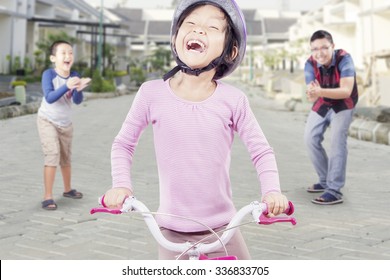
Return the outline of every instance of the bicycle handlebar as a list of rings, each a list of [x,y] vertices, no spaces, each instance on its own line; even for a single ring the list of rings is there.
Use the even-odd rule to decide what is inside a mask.
[[[197,245],[195,249],[201,254],[206,254],[214,251],[227,244],[234,234],[236,228],[244,217],[249,214],[252,214],[253,219],[259,224],[267,225],[280,222],[289,222],[294,226],[296,223],[296,219],[292,217],[267,217],[268,211],[266,203],[261,203],[257,201],[254,201],[249,204],[241,208],[235,215],[225,229],[233,228],[230,230],[225,230],[219,240],[217,240],[211,243],[202,243]],[[121,209],[112,209],[105,207],[104,202],[104,195],[99,201],[103,206],[99,208],[92,208],[89,213],[93,214],[99,212],[114,214],[118,214],[136,211],[142,215],[152,235],[161,246],[171,251],[181,253],[189,250],[194,245],[187,243],[175,243],[168,240],[162,234],[153,214],[160,214],[158,213],[153,213],[140,201],[133,197],[126,198]],[[289,200],[289,207],[284,213],[289,216],[294,213],[294,205]]]

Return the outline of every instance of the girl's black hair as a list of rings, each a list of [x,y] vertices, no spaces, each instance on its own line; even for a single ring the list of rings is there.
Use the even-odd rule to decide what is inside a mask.
[[[208,5],[212,5],[220,9],[224,14],[227,20],[227,24],[225,36],[225,43],[222,60],[220,64],[216,69],[216,73],[214,77],[218,78],[222,76],[226,69],[229,69],[230,65],[234,64],[235,59],[239,56],[237,53],[235,57],[233,57],[234,48],[236,47],[238,52],[239,46],[239,42],[238,37],[233,27],[233,23],[229,15],[219,6],[213,3],[209,2],[203,2],[201,3],[196,3],[190,6],[183,12],[178,20],[177,28],[174,36],[176,38],[179,29],[183,23],[185,18],[196,8],[200,6]]]

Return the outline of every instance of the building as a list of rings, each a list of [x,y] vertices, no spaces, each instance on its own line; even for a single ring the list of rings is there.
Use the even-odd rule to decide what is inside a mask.
[[[91,1],[74,0],[0,0],[0,34],[8,43],[0,51],[0,73],[5,74],[12,72],[16,68],[25,69],[28,63],[34,67],[36,60],[37,43],[47,39],[49,34],[64,32],[70,36],[78,39],[78,44],[74,47],[76,60],[81,61],[92,68],[100,63],[107,67],[107,58],[98,55],[102,53],[99,46],[108,44],[115,49],[116,55],[113,67],[119,70],[125,70],[131,58],[142,59],[152,54],[157,47],[170,48],[170,27],[174,9],[133,9],[121,6],[114,8],[104,8],[103,13],[99,5],[92,6]],[[256,58],[255,51],[261,49],[268,48],[276,44],[280,44],[288,40],[288,29],[301,16],[301,12],[296,12],[281,10],[279,5],[286,3],[283,1],[277,5],[264,9],[259,6],[254,9],[247,9],[243,10],[247,22],[248,40],[248,48],[246,57],[241,70],[248,73],[261,64],[261,59]],[[101,40],[100,34],[104,35]]]
[[[0,73],[6,74],[11,72],[17,68],[26,68],[28,64],[35,65],[35,53],[37,50],[37,42],[47,39],[48,34],[52,34],[64,32],[70,36],[79,39],[79,43],[75,47],[75,54],[76,60],[83,60],[89,65],[96,64],[96,60],[101,16],[100,11],[81,0],[0,0],[0,35],[10,44],[5,44],[0,51]],[[128,45],[122,42],[127,34],[121,30],[119,22],[121,20],[105,13],[102,19],[102,33],[110,34],[103,37],[114,36],[110,39],[110,43],[117,45]]]
[[[17,65],[23,65],[24,57],[26,52],[27,24],[27,18],[33,14],[33,10],[28,0],[20,0],[16,1],[10,0],[0,0],[0,34],[5,41],[0,49],[0,73],[7,73],[11,70],[9,61],[13,58],[18,57],[16,61]]]

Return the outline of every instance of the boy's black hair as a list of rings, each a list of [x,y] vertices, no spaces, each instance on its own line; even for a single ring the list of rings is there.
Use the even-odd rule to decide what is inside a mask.
[[[315,32],[314,32],[311,37],[310,39],[310,43],[318,39],[321,39],[326,38],[329,42],[333,44],[333,40],[332,35],[328,32],[324,30],[319,30]]]
[[[63,40],[56,40],[58,41],[54,41],[50,47],[50,55],[55,55],[56,51],[58,45],[63,44],[69,44],[67,45],[72,46],[70,42]]]
[[[234,60],[239,56],[237,55],[233,59],[232,54],[235,46],[239,50],[239,42],[238,37],[235,33],[234,29],[232,27],[233,23],[229,15],[220,7],[211,2],[209,3],[197,3],[189,7],[180,17],[178,21],[175,37],[177,36],[178,31],[184,20],[194,9],[200,6],[208,5],[212,5],[220,9],[224,14],[226,18],[227,22],[226,32],[225,37],[225,43],[224,50],[223,54],[225,54],[221,63],[216,69],[216,73],[215,76],[223,75],[224,71],[228,68],[229,65],[234,64]]]

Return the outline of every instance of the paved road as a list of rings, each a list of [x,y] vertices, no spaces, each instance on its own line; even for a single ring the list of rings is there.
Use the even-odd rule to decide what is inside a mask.
[[[156,242],[151,237],[140,216],[89,215],[89,209],[96,206],[97,198],[110,186],[110,151],[112,140],[120,128],[135,95],[127,95],[122,97],[88,100],[74,109],[75,132],[73,165],[74,187],[83,192],[85,196],[82,200],[73,200],[62,197],[62,186],[60,172],[56,177],[55,198],[59,207],[57,211],[44,211],[40,206],[43,192],[42,179],[42,156],[36,128],[36,115],[28,115],[0,121],[1,146],[0,155],[0,260],[58,259],[91,260],[109,259],[116,260],[139,259],[156,259]],[[263,97],[260,90],[239,85],[248,93],[255,113],[276,154],[284,193],[295,203],[298,223],[295,227],[284,224],[265,226],[248,225],[242,228],[254,259],[272,260],[276,259],[285,260],[368,260],[390,259],[390,190],[389,186],[390,170],[390,147],[350,138],[347,184],[343,191],[345,195],[345,202],[339,205],[329,206],[314,205],[310,201],[314,196],[304,191],[307,186],[315,182],[315,174],[304,149],[302,138],[306,112],[286,112],[282,106]],[[133,169],[134,182],[137,186],[137,197],[142,200],[154,211],[157,207],[158,199],[157,176],[151,132],[149,128],[142,137],[136,153],[136,162]],[[237,138],[232,156],[232,180],[237,208],[257,198],[258,186],[255,172],[245,148]]]

